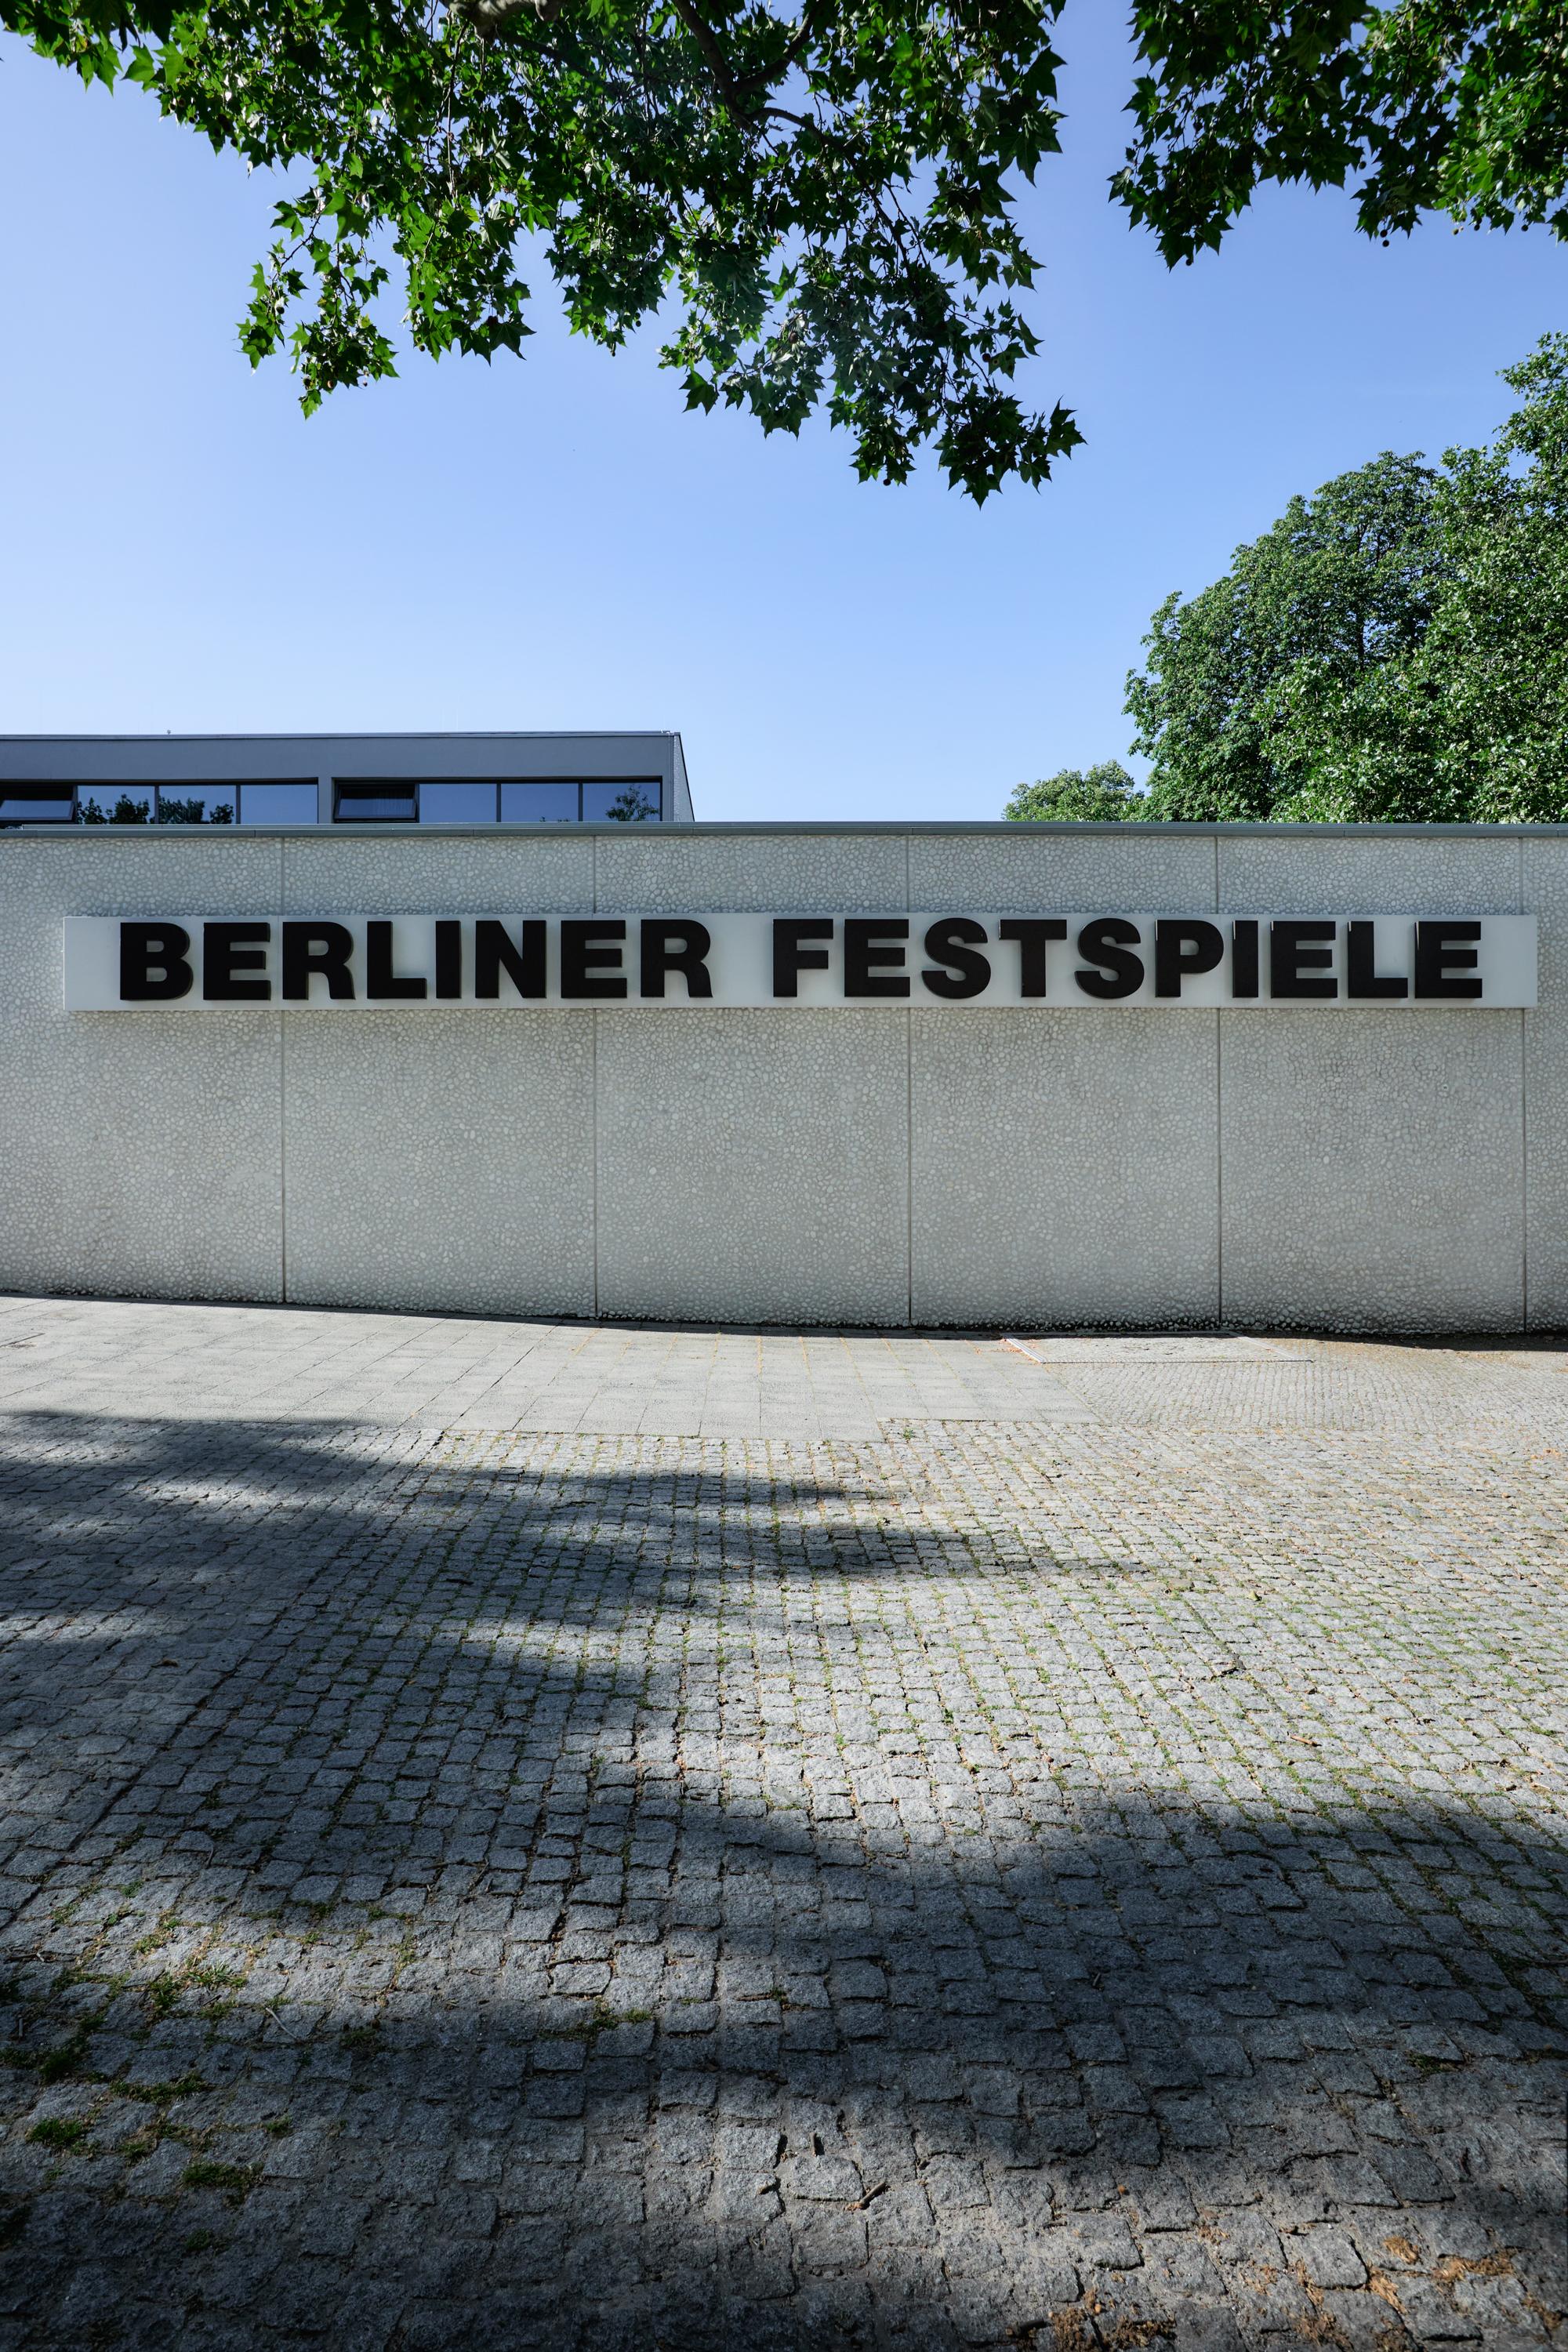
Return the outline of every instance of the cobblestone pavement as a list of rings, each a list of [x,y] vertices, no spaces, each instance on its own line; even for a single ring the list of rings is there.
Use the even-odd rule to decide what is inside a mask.
[[[279,1353],[337,1349],[349,1393],[395,1319],[267,1313],[3,1303],[0,1445],[0,2347],[778,2352],[847,2347],[1521,2347],[1563,2341],[1568,1378],[1561,1352],[1222,1342],[1140,1355],[1137,1343],[936,1341],[921,1388],[909,1341],[838,1340],[864,1398],[898,1360],[919,1404],[961,1377],[1016,1400],[1011,1418],[899,1411],[866,1436],[646,1434],[534,1428],[435,1418],[264,1412]],[[222,1317],[226,1368],[205,1412],[138,1329]],[[576,1335],[612,1386],[627,1384],[616,1335]],[[128,1371],[110,1418],[101,1357],[117,1346]],[[74,1329],[89,1369],[74,1399],[64,1370]],[[44,1360],[33,1401],[12,1360]]]

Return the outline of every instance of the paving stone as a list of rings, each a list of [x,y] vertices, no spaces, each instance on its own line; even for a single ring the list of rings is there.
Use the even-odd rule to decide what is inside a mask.
[[[0,2220],[27,2273],[0,2301],[0,2352],[310,2345],[589,2352],[1075,2343],[1214,2347],[1400,2336],[1511,2352],[1568,2300],[1561,2256],[1568,1396],[1558,1354],[1295,1341],[1284,1354],[1113,1354],[1081,1340],[1046,1371],[977,1338],[827,1335],[789,1344],[853,1377],[856,1421],[836,1438],[755,1369],[771,1339],[251,1311],[33,1304],[44,1351],[26,1376],[0,1300]],[[553,1368],[530,1394],[619,1386],[616,1429],[475,1413],[472,1368],[541,1351]],[[657,1435],[660,1370],[703,1354],[705,1394],[751,1383],[747,1434]],[[369,1411],[400,1350],[423,1361],[418,1410]]]

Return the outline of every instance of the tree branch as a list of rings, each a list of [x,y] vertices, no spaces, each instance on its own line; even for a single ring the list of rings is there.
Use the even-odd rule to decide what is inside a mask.
[[[742,85],[737,83],[731,71],[728,61],[710,26],[691,0],[672,0],[676,13],[691,34],[720,87],[721,93],[734,111],[741,113],[747,111]]]

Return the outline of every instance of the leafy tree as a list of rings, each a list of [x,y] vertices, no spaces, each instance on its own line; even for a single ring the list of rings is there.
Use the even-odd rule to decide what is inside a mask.
[[[1015,304],[1036,270],[1013,217],[1007,183],[1057,147],[1056,57],[1047,35],[1058,0],[805,0],[797,15],[747,0],[0,0],[0,18],[86,77],[142,82],[167,113],[258,166],[304,162],[308,177],[276,207],[279,239],[258,271],[240,340],[253,362],[287,347],[300,373],[307,412],[335,386],[395,372],[378,303],[395,267],[405,287],[407,335],[420,352],[518,352],[525,336],[531,257],[554,275],[572,327],[613,350],[658,313],[673,322],[660,357],[679,373],[689,406],[746,406],[767,430],[796,430],[819,404],[851,435],[859,475],[902,481],[929,441],[950,479],[980,499],[1011,474],[1037,483],[1081,437],[1065,408],[1032,414],[1011,386],[1037,340]]]
[[[626,823],[647,822],[658,817],[658,804],[635,783],[626,785],[609,804],[607,817],[609,821]]]
[[[1016,189],[1058,145],[1057,0],[0,0],[0,23],[88,79],[142,83],[165,112],[257,166],[294,167],[240,336],[252,362],[287,350],[300,373],[307,413],[332,389],[395,372],[382,298],[399,280],[410,342],[426,354],[518,352],[528,333],[526,266],[553,276],[572,327],[611,350],[656,317],[689,405],[745,407],[769,430],[796,431],[818,409],[849,433],[858,474],[901,482],[928,445],[951,481],[980,500],[1012,475],[1036,484],[1082,438],[1068,409],[1032,410],[1014,387],[1038,339],[1019,307],[1037,268],[1013,215]],[[1173,262],[1215,243],[1265,180],[1355,184],[1363,228],[1384,237],[1433,207],[1488,226],[1542,220],[1568,234],[1568,0],[1133,0],[1144,64],[1131,100],[1136,135],[1114,190]]]
[[[158,822],[163,824],[227,824],[235,821],[232,803],[215,803],[209,814],[205,798],[198,793],[181,798],[160,791],[158,803]]]
[[[128,793],[121,792],[112,798],[106,788],[93,788],[89,793],[79,793],[79,814],[82,824],[146,824],[151,819],[151,799],[135,800]]]
[[[1387,6],[1350,0],[1277,0],[1269,6],[1215,0],[1135,0],[1131,20],[1150,71],[1137,78],[1131,107],[1138,131],[1116,190],[1135,217],[1152,226],[1171,263],[1219,242],[1261,184],[1282,181],[1355,187],[1359,226],[1384,241],[1432,210],[1479,227],[1548,223],[1557,235],[1568,234],[1568,19],[1563,0],[1394,0]]]
[[[1231,572],[1187,602],[1173,595],[1152,617],[1146,672],[1130,677],[1128,708],[1138,728],[1135,749],[1153,761],[1144,814],[1152,818],[1421,822],[1568,820],[1568,335],[1552,335],[1504,378],[1524,399],[1490,448],[1448,450],[1439,470],[1388,454],[1291,506],[1268,533],[1236,552]]]
[[[1005,819],[1022,821],[1116,821],[1142,814],[1142,797],[1134,779],[1117,761],[1108,761],[1083,771],[1065,768],[1047,779],[1017,785],[1002,812]]]

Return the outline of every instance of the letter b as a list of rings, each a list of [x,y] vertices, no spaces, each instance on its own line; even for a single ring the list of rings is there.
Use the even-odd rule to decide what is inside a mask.
[[[187,929],[169,922],[124,922],[120,927],[120,998],[126,1003],[174,1002],[189,995],[194,985],[194,972],[189,959],[192,940]]]

